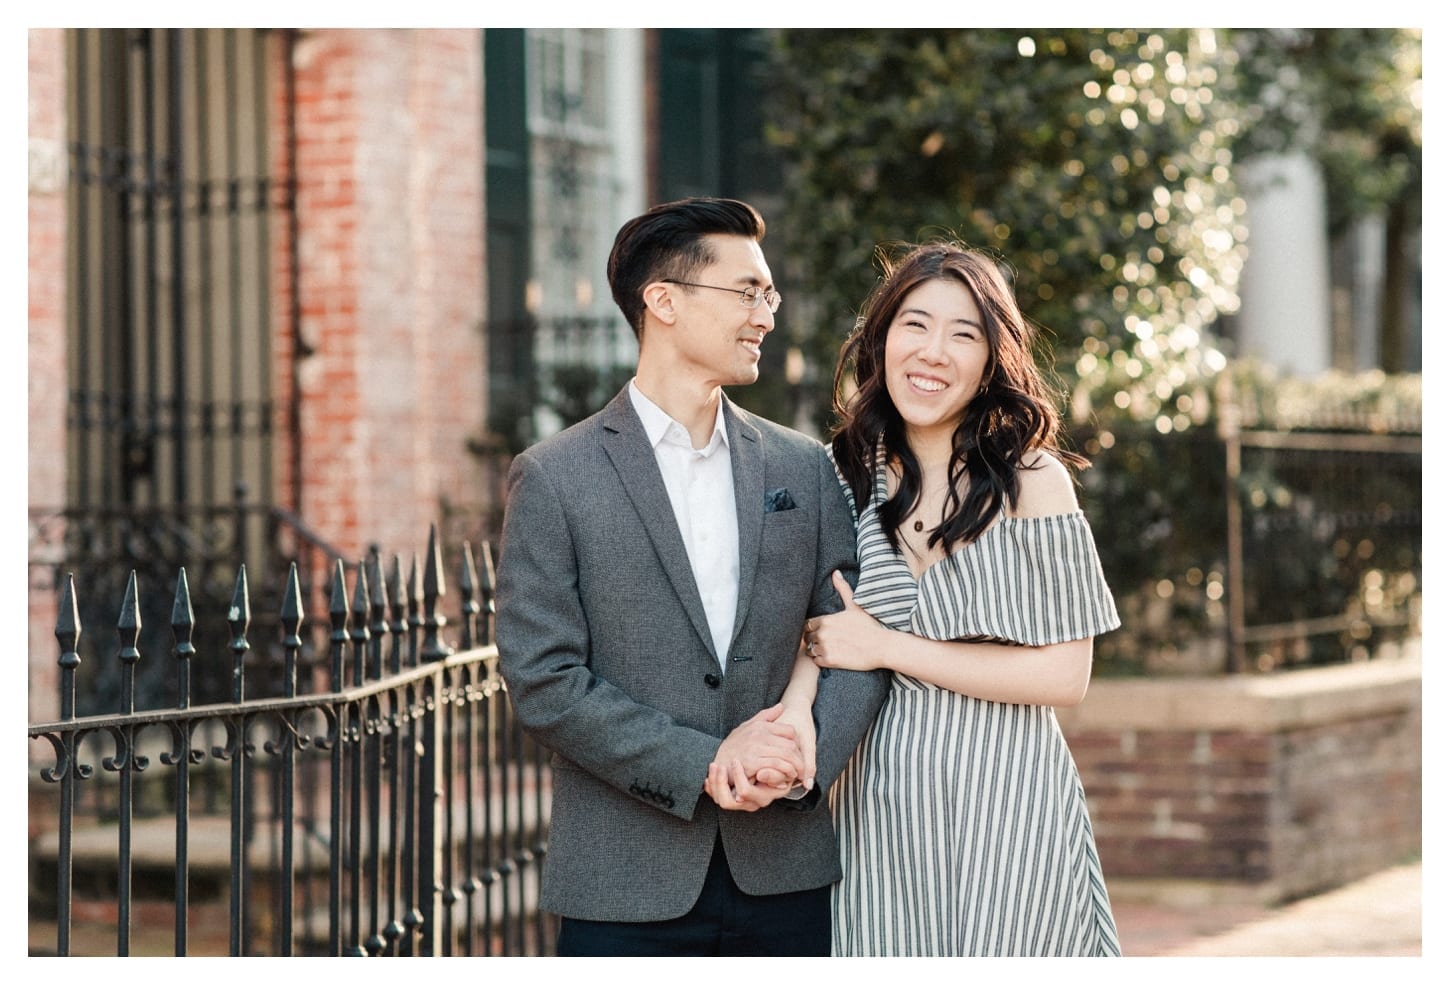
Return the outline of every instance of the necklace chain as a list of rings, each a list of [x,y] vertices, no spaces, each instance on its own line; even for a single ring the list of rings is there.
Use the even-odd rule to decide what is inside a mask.
[[[930,490],[933,495],[940,493],[944,495],[950,481],[950,474],[937,484]],[[912,522],[912,529],[919,534],[925,530],[925,523],[923,519],[918,518]],[[918,495],[917,507],[918,511],[921,509],[925,496],[924,492]]]
[[[945,500],[945,494],[948,486],[949,480],[944,480],[934,486],[931,491],[933,495],[941,493],[943,497],[943,503]],[[913,530],[919,533],[924,530],[925,524],[923,519],[918,518],[913,523]],[[918,496],[918,511],[924,506],[925,494]]]

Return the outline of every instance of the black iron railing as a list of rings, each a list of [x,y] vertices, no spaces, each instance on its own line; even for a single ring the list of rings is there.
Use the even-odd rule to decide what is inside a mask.
[[[58,508],[31,507],[29,558],[31,591],[51,603],[62,594],[68,572],[84,591],[76,600],[79,623],[87,628],[111,624],[130,581],[135,580],[140,626],[136,647],[151,655],[168,652],[172,642],[169,618],[178,566],[187,567],[189,595],[204,617],[193,629],[193,642],[206,661],[225,652],[231,633],[223,618],[239,565],[250,572],[254,639],[267,641],[250,656],[249,687],[254,696],[281,694],[281,652],[278,622],[289,565],[296,564],[305,616],[304,646],[298,662],[305,686],[326,668],[328,590],[338,549],[288,511],[251,499],[246,484],[238,483],[231,503],[154,507],[99,506]],[[78,641],[77,657],[88,670],[77,680],[75,713],[79,716],[102,714],[115,709],[122,665],[113,659],[113,640],[90,631]],[[175,700],[175,682],[165,662],[152,658],[135,665],[134,700],[137,709],[164,708]],[[193,704],[232,700],[227,675],[205,670],[191,682]]]
[[[1225,457],[1227,552],[1225,596],[1229,670],[1267,670],[1300,664],[1369,659],[1378,643],[1418,636],[1422,583],[1422,437],[1418,434],[1239,429],[1230,416],[1219,427]]]
[[[205,655],[192,643],[196,624],[185,568],[178,573],[170,618],[177,701],[170,709],[135,710],[135,669],[141,660],[161,657],[140,649],[141,607],[133,575],[115,625],[121,685],[113,714],[76,716],[77,644],[83,633],[74,578],[65,581],[56,628],[60,649],[60,718],[28,729],[51,750],[32,788],[32,825],[42,829],[31,845],[31,953],[79,954],[472,955],[547,953],[553,932],[536,906],[539,869],[546,849],[550,783],[542,751],[523,736],[506,699],[492,639],[492,565],[486,544],[478,565],[468,544],[461,550],[456,642],[446,641],[444,557],[434,529],[422,564],[415,558],[409,572],[396,555],[388,574],[376,555],[356,565],[350,593],[347,569],[335,561],[329,603],[325,679],[313,686],[298,671],[308,643],[304,593],[295,563],[286,574],[276,641],[254,638],[247,568],[240,568],[226,615],[230,700],[193,705],[192,666]],[[259,698],[247,694],[254,645],[281,650],[281,692]],[[139,888],[161,897],[172,918],[170,940],[157,942],[154,901],[138,922]],[[81,812],[80,789],[99,786],[109,812]],[[213,804],[200,803],[195,782],[204,776],[222,791]],[[170,810],[137,813],[149,788]],[[202,899],[193,888],[227,886],[226,899]],[[53,946],[36,941],[36,926],[53,928]],[[115,944],[101,943],[107,921]]]
[[[1075,435],[1094,463],[1083,475],[1083,508],[1088,513],[1124,625],[1095,641],[1095,674],[1265,672],[1394,656],[1419,638],[1422,591],[1422,442],[1418,407],[1399,414],[1367,411],[1271,413],[1247,401],[1219,400],[1213,420],[1179,431],[1165,415],[1159,423],[1119,422]]]

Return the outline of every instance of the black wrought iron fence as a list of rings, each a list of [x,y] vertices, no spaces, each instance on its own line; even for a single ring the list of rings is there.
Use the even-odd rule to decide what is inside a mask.
[[[136,580],[140,625],[137,647],[147,654],[165,653],[171,645],[170,613],[177,569],[185,558],[190,597],[205,615],[195,628],[193,642],[206,659],[224,652],[229,636],[223,615],[240,564],[252,574],[253,638],[262,641],[250,657],[249,682],[253,695],[280,694],[281,650],[277,627],[289,562],[297,564],[306,629],[298,667],[307,691],[326,654],[327,590],[337,549],[285,510],[251,499],[246,484],[238,483],[231,503],[153,507],[119,505],[58,508],[31,507],[30,514],[30,582],[32,591],[52,600],[60,596],[68,572],[83,589],[76,601],[79,621],[86,628],[112,624],[130,578]],[[114,639],[90,631],[78,641],[77,656],[87,671],[77,679],[76,715],[102,714],[114,708],[122,665],[113,659]],[[174,700],[174,681],[165,662],[151,659],[136,665],[135,698],[137,709],[163,708]],[[226,674],[202,672],[192,681],[194,703],[229,700],[230,694]]]
[[[1238,429],[1230,424],[1221,428],[1226,462],[1227,553],[1226,588],[1229,668],[1243,670],[1368,659],[1380,644],[1418,634],[1422,576],[1421,435]]]
[[[460,551],[457,643],[446,641],[444,562],[435,527],[424,558],[406,571],[396,555],[388,573],[376,554],[349,571],[335,560],[327,606],[325,675],[312,687],[300,670],[309,641],[307,595],[295,562],[284,579],[275,641],[255,634],[247,569],[239,568],[225,618],[229,633],[224,654],[203,652],[194,642],[197,624],[185,568],[178,573],[169,616],[176,700],[173,708],[135,709],[136,665],[163,656],[140,648],[143,609],[133,574],[115,622],[118,706],[109,714],[77,716],[78,640],[96,629],[81,625],[76,580],[66,578],[56,628],[60,671],[59,720],[30,725],[29,736],[49,747],[32,788],[30,867],[31,952],[40,954],[507,955],[547,953],[554,932],[536,904],[539,872],[546,845],[551,782],[542,751],[524,736],[509,707],[492,642],[492,563],[485,543],[478,565],[467,542]],[[281,653],[280,694],[248,693],[257,648]],[[228,668],[230,692],[225,701],[193,704],[194,673]],[[108,811],[83,811],[78,806],[86,786]]]
[[[1262,672],[1352,661],[1394,654],[1419,637],[1422,591],[1422,441],[1417,414],[1384,421],[1365,415],[1327,415],[1287,421],[1260,414],[1240,416],[1235,405],[1223,404],[1217,420],[1181,431],[1120,422],[1111,427],[1112,442],[1094,446],[1109,430],[1077,436],[1095,463],[1084,475],[1084,500],[1123,619],[1123,628],[1097,640],[1095,674]]]

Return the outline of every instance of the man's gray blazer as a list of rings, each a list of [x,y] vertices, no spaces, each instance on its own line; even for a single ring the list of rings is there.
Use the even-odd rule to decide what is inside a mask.
[[[511,468],[498,568],[497,631],[501,670],[524,728],[553,752],[551,827],[542,885],[542,908],[575,919],[652,922],[682,916],[697,901],[718,831],[736,883],[748,894],[776,894],[825,886],[841,877],[833,827],[822,792],[841,771],[882,702],[887,684],[880,673],[823,672],[817,697],[818,765],[816,790],[802,802],[779,801],[758,812],[721,811],[701,788],[721,739],[737,725],[778,701],[788,680],[805,619],[843,607],[829,580],[834,569],[856,578],[854,527],[838,479],[820,443],[725,403],[739,530],[740,593],[732,644],[722,673],[682,539],[651,446],[625,389],[599,413],[519,455]]]

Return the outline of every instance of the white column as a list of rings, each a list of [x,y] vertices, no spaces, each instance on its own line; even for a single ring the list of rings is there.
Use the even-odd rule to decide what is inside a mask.
[[[646,209],[646,72],[645,30],[640,29],[612,29],[607,32],[607,75],[609,91],[608,127],[610,131],[618,193],[615,202],[614,228]]]
[[[1330,305],[1330,269],[1325,186],[1318,164],[1302,151],[1279,155],[1268,155],[1240,163],[1236,174],[1247,205],[1248,255],[1241,286],[1241,306],[1238,321],[1241,354],[1261,359],[1286,373],[1305,377],[1318,375],[1332,367],[1332,329]]]
[[[609,29],[607,49],[608,118],[615,189],[612,220],[603,224],[601,251],[596,263],[601,284],[600,297],[608,303],[610,312],[615,313],[604,274],[604,262],[619,227],[629,219],[642,213],[651,204],[646,201],[647,168],[646,81],[646,32],[642,29]],[[620,316],[612,344],[614,361],[621,365],[633,364],[638,354],[636,339]]]

